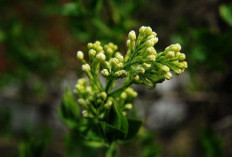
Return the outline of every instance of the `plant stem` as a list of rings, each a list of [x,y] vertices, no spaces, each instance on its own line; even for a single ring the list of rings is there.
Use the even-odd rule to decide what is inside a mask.
[[[109,94],[110,96],[117,97],[118,96],[127,88],[133,83],[133,81],[129,81],[127,82],[121,87],[114,91]]]
[[[106,157],[117,157],[117,151],[116,144],[114,141],[109,147],[106,152]]]

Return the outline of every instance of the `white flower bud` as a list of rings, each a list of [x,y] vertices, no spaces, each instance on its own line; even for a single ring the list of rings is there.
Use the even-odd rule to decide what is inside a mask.
[[[142,36],[143,33],[144,35],[145,29],[147,27],[144,26],[140,27],[139,32]]]
[[[88,46],[88,50],[89,49],[93,48],[93,43],[88,43],[87,48]]]
[[[145,30],[145,32],[147,35],[151,35],[152,34],[152,30],[151,27],[146,27]]]
[[[169,80],[172,79],[172,74],[169,72],[167,72],[164,76],[165,78]]]
[[[143,63],[143,67],[147,69],[147,68],[151,68],[151,64]]]
[[[127,72],[124,70],[118,70],[120,71],[116,71],[115,74],[116,77],[123,77],[127,76]]]
[[[95,44],[96,46],[100,46],[101,44],[101,42],[100,41],[96,41]]]
[[[175,57],[175,52],[173,51],[169,51],[166,56],[169,58],[171,58]]]
[[[136,35],[135,31],[130,31],[128,35],[128,38],[133,41],[136,40]]]
[[[92,49],[91,49],[89,51],[89,56],[94,57],[96,54],[97,53],[96,50]]]
[[[78,102],[80,105],[85,106],[86,105],[86,101],[82,98],[80,98],[79,97]]]
[[[117,64],[116,65],[117,70],[118,69],[122,69],[123,67],[123,63],[119,63]]]
[[[156,58],[156,56],[154,55],[150,55],[147,57],[149,61],[154,62],[155,62]]]
[[[139,77],[140,79],[139,75],[136,75],[134,78],[135,81],[139,81]]]
[[[101,73],[104,77],[108,77],[110,74],[108,70],[107,69],[103,69],[101,72]]]
[[[124,57],[122,56],[120,52],[117,52],[115,55],[116,58],[121,62],[123,62]]]
[[[112,100],[108,100],[104,106],[107,108],[110,108],[112,106],[113,102]]]
[[[185,61],[181,62],[181,63],[183,67],[184,68],[188,68],[188,65],[186,61]]]
[[[168,67],[169,66],[163,65],[159,67],[164,71],[167,72],[171,71],[170,70],[170,68]]]
[[[181,53],[178,57],[182,62],[183,59],[184,61],[186,57],[185,54]]]
[[[153,37],[153,41],[155,45],[158,41],[158,37],[154,38]]]
[[[121,94],[121,98],[124,99],[128,98],[127,97],[127,93],[126,92],[122,92]]]
[[[155,38],[157,35],[157,33],[156,32],[152,32],[152,34]]]
[[[87,87],[86,90],[88,93],[91,93],[92,91],[91,87]]]
[[[183,72],[181,69],[174,69],[173,72],[179,75],[180,74]]]
[[[82,113],[83,117],[88,117],[89,115],[87,111],[85,110],[83,110]]]
[[[113,54],[113,49],[109,47],[109,48],[106,49],[106,52],[111,55]]]
[[[77,59],[82,60],[84,57],[84,55],[82,51],[78,51],[77,54]]]
[[[101,52],[96,55],[96,59],[100,61],[105,61],[106,57],[104,53],[102,52]]]
[[[117,65],[119,62],[120,61],[116,58],[111,58],[110,60],[110,64],[113,66]]]
[[[156,49],[155,51],[154,47],[148,47],[146,50],[146,52],[150,55],[155,55],[156,53]]]
[[[89,72],[90,70],[90,68],[89,64],[86,64],[82,65],[82,70],[86,72]]]
[[[132,104],[130,103],[128,103],[125,105],[125,109],[129,110],[132,109]]]
[[[153,40],[149,39],[151,40],[147,40],[146,43],[147,48],[148,47],[150,47],[154,46],[154,44]]]
[[[136,67],[135,69],[136,73],[140,74],[138,73],[143,74],[145,73],[145,69],[141,67]]]
[[[137,96],[137,92],[136,92],[131,88],[130,87],[126,89],[127,94],[131,96],[132,97],[136,97]]]
[[[104,100],[106,100],[107,96],[106,92],[102,92],[98,94],[98,97]]]

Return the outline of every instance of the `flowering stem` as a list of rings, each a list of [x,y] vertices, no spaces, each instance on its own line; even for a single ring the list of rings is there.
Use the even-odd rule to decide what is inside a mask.
[[[125,82],[123,86],[110,93],[109,95],[115,97],[120,96],[121,93],[133,83],[133,81],[127,81],[129,82]]]

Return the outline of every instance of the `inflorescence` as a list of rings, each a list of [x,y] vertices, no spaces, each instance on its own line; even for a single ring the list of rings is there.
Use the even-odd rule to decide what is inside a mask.
[[[150,88],[154,88],[157,83],[162,83],[165,79],[169,80],[172,79],[172,71],[176,74],[182,74],[187,67],[187,63],[185,60],[185,54],[180,52],[181,48],[180,44],[173,44],[169,46],[162,52],[158,53],[154,47],[154,46],[158,41],[157,34],[149,27],[142,26],[139,30],[139,34],[137,37],[135,31],[130,31],[128,35],[127,45],[128,49],[124,57],[122,53],[118,52],[118,46],[112,43],[109,43],[103,46],[99,41],[88,44],[88,49],[89,63],[84,58],[84,54],[81,50],[77,52],[77,59],[82,62],[82,69],[88,77],[88,79],[84,78],[79,79],[75,87],[75,93],[79,96],[78,102],[84,109],[82,113],[84,117],[103,119],[105,111],[109,109],[113,103],[116,103],[124,114],[132,108],[132,103],[137,94],[130,86],[133,84],[144,84]],[[121,87],[115,89],[115,81],[120,78],[124,78],[124,82]],[[99,79],[99,74],[106,78],[106,85],[102,84]]]

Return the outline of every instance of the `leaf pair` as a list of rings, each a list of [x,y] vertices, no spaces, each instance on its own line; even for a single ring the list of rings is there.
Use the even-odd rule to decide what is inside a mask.
[[[106,121],[100,123],[103,131],[104,136],[109,143],[111,143],[118,140],[124,141],[128,140],[132,138],[136,135],[138,131],[141,126],[142,122],[138,120],[127,119],[119,109],[117,105],[117,104],[114,103],[111,108],[107,114],[106,119]]]

